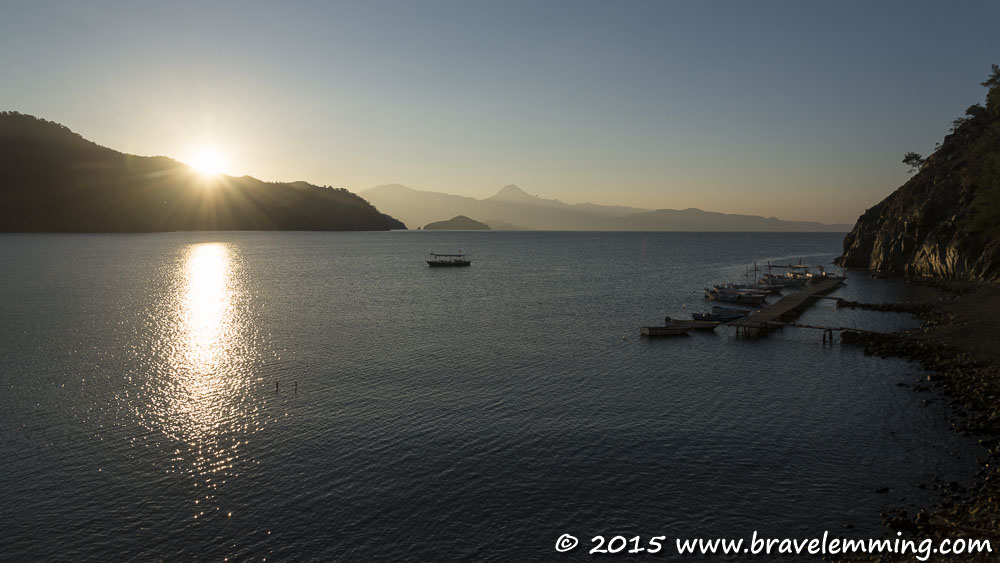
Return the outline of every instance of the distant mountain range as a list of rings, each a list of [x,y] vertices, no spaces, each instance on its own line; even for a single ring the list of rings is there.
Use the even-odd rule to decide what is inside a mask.
[[[384,230],[404,228],[402,223],[378,211],[366,201],[347,190],[316,186],[303,182],[269,183],[247,176],[237,178],[223,175],[207,179],[183,163],[164,157],[144,157],[125,154],[90,142],[62,125],[15,112],[0,112],[0,232],[140,232],[197,230]]]
[[[463,215],[485,223],[495,230],[529,229],[536,230],[684,231],[835,232],[847,232],[851,225],[841,224],[829,225],[816,222],[784,221],[777,218],[709,212],[694,208],[679,210],[666,209],[654,210],[620,206],[606,206],[589,203],[570,204],[554,199],[546,199],[531,195],[514,185],[505,186],[493,196],[481,200],[469,197],[426,191],[420,191],[396,184],[378,186],[364,191],[360,195],[384,212],[396,217],[412,227]]]
[[[406,228],[397,218],[414,228],[462,215],[497,230],[736,231],[819,231],[846,232],[851,226],[707,212],[696,209],[660,210],[590,204],[570,204],[529,194],[509,184],[492,197],[481,199],[411,189],[400,185],[381,185],[356,195],[346,190],[312,185],[305,182],[269,183],[250,177],[217,176],[209,180],[185,164],[165,157],[145,157],[126,154],[96,144],[58,124],[15,112],[0,112],[0,232],[140,232],[197,230],[382,230]]]

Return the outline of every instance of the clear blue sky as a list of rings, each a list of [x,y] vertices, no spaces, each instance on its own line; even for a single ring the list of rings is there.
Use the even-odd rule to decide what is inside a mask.
[[[227,172],[273,180],[302,180],[360,191],[385,182],[484,198],[510,182],[543,197],[657,208],[699,208],[828,222],[850,222],[908,178],[901,157],[908,149],[928,154],[967,106],[985,99],[980,83],[1000,57],[1000,2],[749,1],[453,1],[249,2],[46,1],[0,2],[0,106],[56,121],[101,144],[130,153],[191,159],[205,146],[223,155]]]

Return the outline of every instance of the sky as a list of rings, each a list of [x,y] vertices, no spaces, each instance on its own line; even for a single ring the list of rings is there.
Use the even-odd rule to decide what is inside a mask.
[[[982,82],[1000,58],[1000,1],[762,1],[414,0],[218,2],[0,0],[0,107],[59,122],[99,144],[132,154],[168,156],[190,162],[215,152],[224,172],[275,181],[301,180],[359,191],[387,182],[483,199],[510,183],[545,198],[651,208],[689,208],[848,224],[907,180],[904,152],[930,153],[965,108],[986,98]]]

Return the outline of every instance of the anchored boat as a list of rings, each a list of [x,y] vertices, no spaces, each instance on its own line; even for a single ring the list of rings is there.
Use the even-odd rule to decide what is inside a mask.
[[[703,313],[693,313],[691,318],[697,321],[710,321],[729,322],[737,319],[749,314],[752,310],[732,307],[713,306],[711,312]]]
[[[751,304],[763,304],[768,294],[765,292],[758,292],[751,290],[743,290],[719,288],[705,288],[705,298],[712,300],[736,303]]]
[[[470,266],[472,260],[463,254],[446,254],[430,253],[430,259],[427,260],[427,264],[431,267],[465,267]]]

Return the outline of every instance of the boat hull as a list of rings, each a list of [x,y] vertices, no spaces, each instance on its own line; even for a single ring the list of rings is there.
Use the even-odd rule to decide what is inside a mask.
[[[714,331],[719,325],[721,321],[715,320],[700,320],[696,319],[690,320],[676,320],[669,317],[665,317],[665,326],[690,326],[693,330]]]
[[[706,291],[705,294],[706,298],[717,301],[734,303],[757,304],[763,304],[766,298],[766,295],[735,293]]]
[[[677,326],[673,327],[665,326],[654,326],[650,327],[641,327],[640,332],[642,336],[653,337],[679,336],[687,334],[691,330],[691,326]]]
[[[719,323],[733,321],[746,315],[744,314],[731,314],[709,313],[693,313],[692,318],[696,321],[713,321]]]

